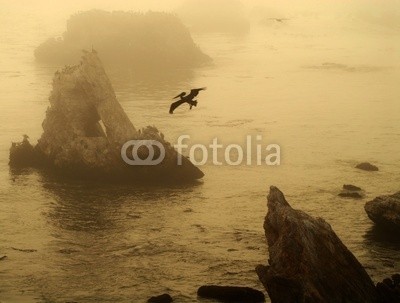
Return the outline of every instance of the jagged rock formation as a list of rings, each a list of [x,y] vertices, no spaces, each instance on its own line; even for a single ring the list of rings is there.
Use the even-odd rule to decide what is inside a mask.
[[[256,269],[258,276],[265,287],[273,303],[291,303],[295,302],[314,303],[342,303],[346,302],[361,303],[378,302],[378,296],[374,284],[362,266],[336,235],[329,224],[321,218],[314,218],[303,212],[292,208],[286,200],[282,192],[277,187],[271,187],[268,197],[268,212],[264,223],[264,227],[269,249],[269,266],[259,265]]]
[[[14,167],[23,166],[48,167],[64,174],[70,174],[78,176],[134,180],[160,179],[165,180],[191,180],[201,178],[204,174],[186,158],[182,156],[182,165],[178,165],[178,154],[155,127],[149,126],[141,131],[137,131],[118,102],[111,84],[99,59],[96,52],[92,51],[84,54],[80,65],[65,68],[60,72],[56,73],[53,82],[53,89],[49,98],[51,106],[47,110],[45,119],[42,124],[44,132],[34,148],[28,141],[26,136],[22,143],[13,143],[10,152],[10,165]],[[121,148],[128,140],[155,140],[161,143],[165,150],[165,157],[160,164],[152,166],[130,166],[122,159]],[[137,151],[141,159],[146,158],[150,153],[145,147]],[[155,157],[160,156],[160,150],[155,152]]]
[[[98,50],[102,61],[108,64],[126,65],[138,68],[147,68],[191,67],[209,63],[212,59],[203,53],[193,40],[189,31],[177,17],[171,14],[158,12],[138,13],[119,11],[110,12],[99,10],[91,10],[72,15],[67,22],[67,31],[59,38],[51,38],[39,45],[35,51],[35,56],[38,61],[42,62],[60,64],[72,64],[78,60],[82,49],[89,49],[93,47]]]
[[[400,191],[392,195],[385,195],[377,197],[371,201],[367,202],[364,208],[369,218],[378,226],[394,231],[400,232]]]

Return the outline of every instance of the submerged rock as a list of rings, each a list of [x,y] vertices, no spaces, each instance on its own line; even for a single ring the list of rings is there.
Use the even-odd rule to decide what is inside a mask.
[[[368,162],[365,162],[358,164],[355,168],[367,171],[379,171],[379,168],[376,166]]]
[[[61,64],[72,64],[78,60],[82,49],[89,49],[93,47],[100,52],[102,60],[108,64],[114,64],[139,68],[156,68],[158,71],[160,67],[191,67],[210,62],[211,58],[203,53],[193,40],[189,31],[177,17],[172,14],[157,12],[139,13],[119,11],[110,12],[99,10],[91,10],[72,15],[67,22],[67,28],[60,38],[51,38],[44,42],[35,49],[35,58],[41,62]]]
[[[148,303],[169,303],[173,302],[173,298],[168,294],[161,294],[163,295],[155,296],[154,296],[147,300]]]
[[[371,201],[367,202],[364,207],[367,214],[370,219],[378,226],[391,230],[395,231],[400,232],[400,191],[392,195],[385,195],[377,197]]]
[[[185,157],[179,155],[155,126],[148,126],[141,131],[137,131],[117,100],[110,81],[95,51],[84,53],[80,66],[65,67],[61,72],[56,73],[53,82],[53,89],[50,96],[50,106],[47,111],[42,125],[44,131],[36,146],[32,146],[26,139],[20,143],[13,143],[10,152],[10,167],[32,166],[41,168],[46,167],[65,175],[104,179],[116,179],[129,181],[140,180],[163,180],[167,181],[184,180],[189,181],[203,177],[203,173]],[[163,161],[156,165],[129,165],[122,159],[121,148],[129,140],[154,140],[162,144],[158,151],[153,145],[148,149],[144,147],[137,150],[137,154],[141,159],[160,157]],[[133,143],[124,155],[129,159],[133,158],[129,154],[134,146]],[[150,148],[154,149],[154,157],[151,157]],[[161,147],[166,151],[162,159]],[[180,166],[178,157],[183,160]]]
[[[223,286],[209,285],[205,285],[207,286],[202,286],[198,289],[197,293],[199,297],[214,299],[224,302],[228,302],[233,303],[235,302],[240,303],[256,303],[265,302],[265,298],[264,294],[260,291],[247,287]]]
[[[353,185],[348,184],[344,184],[343,187],[342,191],[337,195],[344,198],[347,198],[360,199],[364,197],[364,193],[361,188]]]
[[[354,191],[361,191],[362,189],[360,187],[349,184],[344,184],[343,186],[343,190]]]
[[[363,267],[354,256],[341,241],[327,222],[320,218],[314,218],[303,212],[292,208],[286,200],[282,192],[277,187],[271,187],[268,197],[268,212],[264,223],[264,227],[269,249],[269,266],[259,265],[256,269],[258,276],[266,289],[273,303],[291,303],[296,302],[315,303],[319,302],[330,303],[344,302],[361,303],[378,302],[378,296],[374,284]]]

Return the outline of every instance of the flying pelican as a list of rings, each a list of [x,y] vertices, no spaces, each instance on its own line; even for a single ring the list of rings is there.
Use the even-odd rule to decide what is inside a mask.
[[[173,99],[180,98],[179,100],[171,104],[169,112],[171,114],[173,114],[173,112],[176,108],[185,103],[187,103],[190,105],[190,109],[192,109],[193,106],[197,106],[197,100],[193,100],[199,93],[200,91],[205,90],[206,90],[206,87],[201,87],[203,88],[192,89],[188,95],[186,95],[186,92],[183,92],[173,98]]]
[[[269,18],[269,20],[274,20],[281,23],[284,21],[288,20],[290,19],[284,18]]]

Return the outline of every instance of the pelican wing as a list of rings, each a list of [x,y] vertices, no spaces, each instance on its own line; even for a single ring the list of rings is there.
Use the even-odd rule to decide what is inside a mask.
[[[205,87],[201,87],[203,88],[192,89],[189,95],[187,96],[190,96],[192,98],[196,97],[199,93],[200,91],[208,89]]]
[[[169,113],[172,114],[173,114],[173,112],[176,108],[185,103],[187,102],[184,100],[179,100],[177,101],[172,103],[170,107]]]

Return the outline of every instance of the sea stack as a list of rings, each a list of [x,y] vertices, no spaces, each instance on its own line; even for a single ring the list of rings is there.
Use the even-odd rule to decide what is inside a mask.
[[[42,124],[44,131],[36,146],[32,146],[26,138],[20,143],[13,143],[10,152],[10,167],[22,167],[31,166],[41,168],[45,167],[64,175],[72,175],[76,177],[103,179],[116,179],[130,182],[139,180],[186,181],[202,178],[204,174],[186,158],[178,154],[155,126],[149,126],[139,131],[135,128],[121,106],[117,99],[111,83],[96,52],[89,52],[85,51],[80,64],[66,67],[60,72],[56,72],[53,82],[53,89],[49,98],[50,106],[47,111],[45,119]],[[159,142],[165,153],[162,162],[156,165],[131,165],[124,161],[121,155],[121,150],[124,144],[131,140],[153,140]],[[137,150],[141,159],[149,156],[150,151],[142,148]],[[157,151],[155,157],[161,154],[161,148]],[[182,161],[180,166],[178,156]]]

